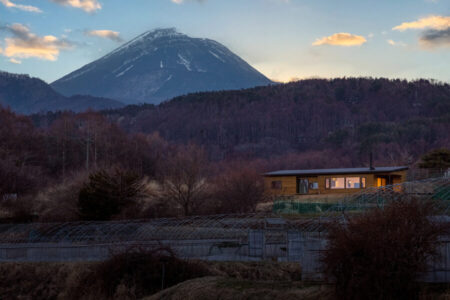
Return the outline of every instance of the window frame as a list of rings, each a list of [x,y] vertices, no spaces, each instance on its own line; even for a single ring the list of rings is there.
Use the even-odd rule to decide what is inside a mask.
[[[340,177],[326,177],[325,180],[325,189],[328,190],[357,190],[364,189],[366,188],[367,180],[366,176],[344,176]],[[339,178],[344,178],[344,187],[342,188],[332,188],[331,185],[331,179],[332,179],[334,178],[338,179]],[[358,188],[348,188],[347,185],[347,178],[356,178],[358,177],[359,179],[359,183],[360,187]]]
[[[309,189],[312,190],[318,190],[319,188],[319,182],[317,181],[310,181],[309,184]]]
[[[361,186],[362,186],[361,181],[362,183],[362,177],[360,176],[348,176],[350,177],[345,177],[345,189],[349,189],[353,190],[362,189]],[[355,179],[353,178],[358,178],[359,187],[355,188],[356,187],[348,187],[348,181],[346,181],[350,178]]]
[[[329,178],[329,189],[332,190],[342,190],[346,189],[346,177],[329,177],[328,180]],[[334,188],[331,186],[331,182],[333,181],[330,181],[334,178],[337,179],[341,179],[343,178],[344,180],[344,187],[342,188]]]

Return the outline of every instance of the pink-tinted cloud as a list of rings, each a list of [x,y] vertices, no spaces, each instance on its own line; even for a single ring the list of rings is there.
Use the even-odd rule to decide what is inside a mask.
[[[367,42],[367,40],[362,36],[352,34],[348,33],[335,33],[333,35],[317,39],[312,45],[315,46],[328,45],[339,46],[343,46],[347,47],[352,46],[359,46]]]
[[[1,54],[11,59],[17,59],[36,58],[45,60],[56,61],[61,50],[65,50],[71,48],[73,45],[67,41],[61,40],[51,35],[43,36],[39,36],[31,32],[27,26],[17,23],[4,28],[13,35],[4,39],[6,47],[0,52]]]
[[[49,0],[51,1],[61,5],[75,7],[73,8],[78,8],[84,10],[85,12],[92,13],[96,12],[98,10],[102,9],[102,7],[98,0]]]
[[[37,13],[41,13],[42,11],[37,7],[29,5],[24,5],[15,3],[9,0],[0,0],[0,3],[9,8],[13,8],[25,11]]]

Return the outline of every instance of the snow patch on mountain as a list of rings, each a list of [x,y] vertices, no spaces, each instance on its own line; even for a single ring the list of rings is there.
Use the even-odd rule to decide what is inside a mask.
[[[222,58],[217,54],[209,50],[210,55],[211,54],[219,60],[224,63],[225,63],[225,60]]]
[[[105,56],[104,55],[105,60],[115,54],[126,51],[131,48],[136,46],[140,44],[145,46],[147,44],[162,37],[168,37],[185,36],[184,34],[177,32],[175,28],[170,28],[166,29],[157,29],[153,31],[149,31],[142,34],[121,46]]]
[[[81,76],[89,72],[95,68],[95,66],[87,67],[87,66],[83,68],[76,72],[72,73],[72,75],[66,78],[63,78],[62,81],[69,81]]]
[[[178,63],[184,65],[188,71],[192,71],[191,66],[191,62],[180,54],[178,54],[179,59]]]
[[[132,65],[130,66],[120,73],[116,75],[116,79],[118,77],[124,76],[123,75],[134,67],[134,65]]]

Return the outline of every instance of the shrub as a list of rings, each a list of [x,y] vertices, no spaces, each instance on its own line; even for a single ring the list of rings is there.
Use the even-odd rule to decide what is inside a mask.
[[[263,202],[266,198],[263,179],[260,173],[254,168],[237,164],[221,174],[215,181],[214,199],[218,199],[217,213],[248,213],[255,212],[257,204]]]
[[[437,255],[435,247],[441,228],[428,217],[432,215],[433,209],[430,203],[403,199],[397,202],[387,205],[384,209],[374,209],[363,215],[348,218],[348,222],[333,224],[329,231],[329,245],[323,256],[323,261],[326,272],[335,280],[337,296],[342,299],[413,299],[417,297],[419,287],[417,283],[418,276],[427,269],[427,260]]]
[[[33,204],[34,210],[39,217],[39,222],[67,222],[79,220],[78,206],[78,199],[79,193],[88,180],[88,173],[84,171],[82,171],[71,174],[70,180],[66,180],[62,182],[51,185],[41,191],[34,197],[32,202]]]
[[[119,293],[123,299],[123,291],[127,291],[129,297],[134,298],[141,298],[190,279],[207,275],[208,271],[201,265],[196,263],[178,259],[170,249],[166,248],[160,248],[150,251],[137,248],[124,253],[115,255],[108,260],[103,262],[96,266],[94,271],[84,281],[84,289],[91,292],[97,287],[98,293],[105,298],[118,298]],[[81,288],[79,295],[73,295],[77,298],[83,298],[84,296]]]

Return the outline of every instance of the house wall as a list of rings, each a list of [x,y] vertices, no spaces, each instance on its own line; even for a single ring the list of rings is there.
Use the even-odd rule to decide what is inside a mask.
[[[366,188],[375,187],[377,186],[377,177],[382,176],[397,176],[393,178],[393,184],[404,182],[406,177],[406,171],[399,171],[399,172],[368,174],[323,175],[313,176],[265,176],[265,183],[266,189],[270,195],[283,196],[288,196],[301,195],[297,193],[297,178],[303,178],[308,179],[309,182],[318,182],[319,188],[317,189],[309,189],[308,195],[346,194],[355,193],[363,189],[326,189],[326,178],[337,177],[362,177],[366,178]],[[281,181],[281,189],[272,189],[272,181]]]

